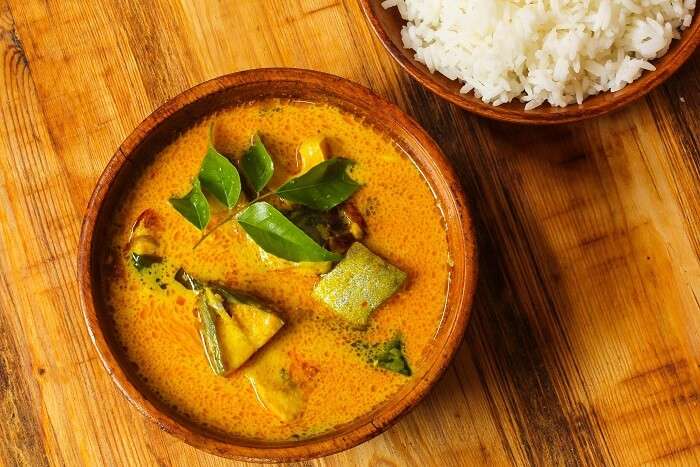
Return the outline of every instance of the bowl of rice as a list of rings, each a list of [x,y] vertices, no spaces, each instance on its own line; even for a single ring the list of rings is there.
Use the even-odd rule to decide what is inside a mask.
[[[373,30],[394,59],[421,84],[445,99],[471,112],[497,120],[533,124],[550,124],[572,122],[608,113],[642,96],[664,81],[688,59],[700,42],[700,18],[693,18],[697,0],[359,0],[362,8]]]

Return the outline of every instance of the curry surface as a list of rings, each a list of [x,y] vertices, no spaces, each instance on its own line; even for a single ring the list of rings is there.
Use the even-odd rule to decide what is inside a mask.
[[[449,258],[444,221],[432,192],[415,165],[388,138],[356,118],[327,105],[271,100],[226,109],[188,130],[153,159],[116,212],[105,261],[104,287],[113,315],[116,334],[143,381],[159,398],[185,416],[204,426],[236,436],[268,440],[285,440],[314,436],[369,412],[394,393],[411,378],[372,367],[351,345],[354,341],[380,342],[402,333],[408,362],[420,374],[420,362],[441,322],[449,278]],[[332,156],[343,156],[357,161],[351,176],[364,185],[351,199],[365,217],[367,228],[364,244],[409,274],[406,286],[373,314],[367,331],[352,330],[311,296],[318,274],[277,261],[272,264],[261,261],[259,249],[234,222],[224,225],[193,250],[201,234],[169,205],[168,198],[188,193],[206,150],[208,127],[213,121],[215,146],[223,153],[238,158],[250,144],[251,134],[259,130],[277,168],[272,184],[279,184],[297,171],[296,149],[303,140],[320,135],[327,137]],[[290,423],[284,423],[260,405],[250,384],[243,375],[246,366],[256,365],[256,357],[229,377],[216,377],[208,367],[197,332],[193,294],[171,279],[178,265],[202,280],[215,280],[268,300],[286,320],[286,327],[256,355],[281,351],[303,368],[295,378],[301,378],[307,401],[303,415]],[[139,273],[129,261],[125,248],[132,223],[143,210],[151,208],[161,219],[159,254],[167,258],[167,263]],[[225,211],[211,199],[214,214],[210,226],[216,224]]]

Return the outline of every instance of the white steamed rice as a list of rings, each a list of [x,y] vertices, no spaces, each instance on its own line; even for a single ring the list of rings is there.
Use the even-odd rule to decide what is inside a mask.
[[[532,109],[546,102],[562,107],[603,91],[617,91],[641,76],[643,70],[655,70],[652,60],[665,54],[673,39],[678,39],[681,31],[690,25],[697,0],[386,0],[381,3],[384,8],[396,7],[407,22],[402,31],[403,46],[415,50],[415,58],[426,65],[431,72],[437,71],[451,79],[465,83],[460,92],[467,93],[471,91],[485,102],[500,105],[516,98],[526,103],[525,109]]]

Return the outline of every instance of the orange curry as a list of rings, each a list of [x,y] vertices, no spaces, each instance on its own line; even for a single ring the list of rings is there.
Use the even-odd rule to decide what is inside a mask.
[[[159,399],[198,424],[227,434],[254,439],[289,440],[319,435],[373,410],[414,376],[387,370],[371,360],[372,350],[400,335],[402,356],[415,371],[441,323],[449,280],[449,258],[444,219],[431,190],[413,162],[387,137],[357,118],[331,106],[284,100],[264,100],[220,111],[185,132],[158,154],[135,182],[116,213],[105,260],[104,288],[113,316],[116,335],[141,378]],[[213,123],[212,138],[217,150],[236,162],[251,144],[251,135],[258,132],[276,166],[269,187],[278,187],[303,169],[298,149],[307,141],[322,141],[328,156],[342,156],[355,162],[349,173],[361,186],[349,200],[362,218],[364,248],[406,274],[400,288],[370,315],[365,327],[341,319],[313,290],[333,265],[329,263],[293,263],[264,252],[235,221],[223,224],[195,246],[204,233],[185,220],[167,200],[188,192],[200,167]],[[275,326],[232,370],[221,376],[212,372],[202,348],[196,311],[198,296],[173,278],[180,267],[201,281],[213,281],[262,299],[272,312],[263,326]],[[162,261],[139,270],[133,264],[127,250],[135,221],[147,211]],[[211,226],[224,219],[228,211],[221,203],[211,199]],[[257,325],[255,312],[239,323],[246,334]],[[280,203],[270,198],[270,203],[289,208],[293,203]]]

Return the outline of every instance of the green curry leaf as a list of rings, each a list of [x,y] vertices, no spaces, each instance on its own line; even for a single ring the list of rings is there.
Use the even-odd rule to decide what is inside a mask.
[[[256,133],[253,137],[253,142],[250,148],[246,152],[240,162],[240,167],[243,174],[250,186],[256,193],[260,193],[272,177],[274,170],[274,164],[272,159],[261,140],[260,136]]]
[[[239,174],[235,167],[227,158],[217,151],[213,144],[212,137],[212,127],[210,127],[210,132],[207,152],[202,163],[199,174],[199,179],[203,188],[209,192],[230,209],[234,207],[238,201],[241,191],[241,182]]]
[[[290,180],[277,189],[276,194],[285,199],[319,210],[326,211],[336,206],[350,197],[361,185],[351,178],[347,171],[355,162],[344,158],[332,158],[317,165],[304,174]]]
[[[210,212],[208,202],[201,189],[201,185],[199,179],[195,179],[191,190],[188,194],[181,198],[171,198],[169,201],[174,208],[190,222],[196,227],[201,230],[205,228],[210,219]]]
[[[284,259],[295,262],[312,262],[335,261],[340,260],[341,256],[326,250],[318,244],[274,207],[268,203],[260,201],[250,205],[238,215],[238,222],[251,238],[262,248],[269,253]]]
[[[383,344],[371,358],[371,363],[375,366],[391,371],[407,376],[411,376],[412,372],[408,363],[403,353],[403,344],[400,337],[396,336],[391,340]]]

